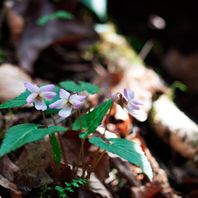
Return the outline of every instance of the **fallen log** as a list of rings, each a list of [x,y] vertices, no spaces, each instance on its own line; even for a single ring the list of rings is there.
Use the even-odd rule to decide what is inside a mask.
[[[156,133],[175,150],[184,157],[195,160],[198,160],[198,126],[180,110],[179,110],[173,102],[165,95],[161,95],[153,104],[152,112],[150,115],[150,123]]]

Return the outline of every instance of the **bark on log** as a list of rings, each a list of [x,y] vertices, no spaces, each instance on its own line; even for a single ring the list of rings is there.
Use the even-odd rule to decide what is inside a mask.
[[[175,104],[165,95],[161,95],[153,104],[153,107],[152,112],[150,118],[150,122],[156,133],[165,141],[170,144],[171,147],[183,156],[188,158],[191,159],[197,160],[198,158],[198,126],[189,118],[181,111],[177,108]]]

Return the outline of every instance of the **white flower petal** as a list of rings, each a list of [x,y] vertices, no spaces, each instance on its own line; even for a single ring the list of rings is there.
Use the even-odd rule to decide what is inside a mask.
[[[47,107],[45,103],[44,100],[39,100],[35,99],[34,102],[35,108],[38,110],[44,111],[48,108]]]
[[[136,105],[143,105],[143,103],[138,100],[133,100],[133,103]]]
[[[134,92],[125,88],[124,91],[124,95],[126,98],[126,99],[130,100],[134,98],[135,95]]]
[[[45,92],[54,91],[55,85],[51,84],[46,85],[42,86],[41,85],[40,90],[41,92]]]
[[[135,110],[139,110],[140,109],[139,105],[137,105],[132,102],[131,102],[127,104],[127,107],[130,111]]]
[[[51,91],[43,91],[45,92],[41,92],[40,95],[42,97],[45,99],[49,100],[53,99],[56,95],[56,93]]]
[[[133,116],[137,116],[138,115],[137,112],[133,111],[129,111],[128,109],[129,114],[131,114]]]
[[[87,97],[87,96],[80,95],[74,94],[72,95],[71,96],[69,100],[70,101],[76,100],[75,101],[77,100],[83,102],[84,102]]]
[[[32,103],[34,100],[38,95],[37,93],[32,93],[27,97],[26,101],[28,104]]]
[[[33,84],[29,82],[25,82],[24,85],[27,90],[33,93],[38,93],[39,91],[39,87],[35,84]]]
[[[85,96],[75,94],[73,95],[69,98],[69,103],[71,103],[73,107],[73,108],[78,109],[79,108],[84,104],[85,100],[87,97]]]
[[[85,102],[75,101],[74,103],[74,100],[72,106],[74,109],[78,109],[82,107],[84,103]]]
[[[63,89],[60,89],[60,94],[59,92],[60,98],[68,100],[67,99],[69,98],[70,94],[70,93]]]
[[[65,103],[63,99],[59,99],[61,100],[58,100],[55,102],[49,105],[50,108],[55,109],[62,109],[63,108]]]
[[[66,118],[71,115],[72,109],[71,107],[64,107],[63,109],[58,112],[60,113],[58,113],[60,117]]]

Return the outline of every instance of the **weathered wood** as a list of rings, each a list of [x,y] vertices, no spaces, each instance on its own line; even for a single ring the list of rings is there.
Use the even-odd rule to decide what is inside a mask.
[[[166,95],[163,95],[153,103],[153,107],[152,112],[150,118],[150,122],[156,133],[165,141],[170,144],[171,147],[183,156],[192,159],[196,160],[198,157],[198,126],[180,110],[179,110],[176,106]]]

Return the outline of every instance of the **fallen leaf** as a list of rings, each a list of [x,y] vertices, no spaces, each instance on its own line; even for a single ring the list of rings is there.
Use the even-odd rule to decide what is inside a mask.
[[[149,183],[143,186],[133,187],[131,189],[132,193],[132,197],[137,198],[154,198],[156,194],[160,192],[161,190],[160,186],[155,184],[156,183]]]
[[[16,185],[15,184],[11,182],[0,174],[0,186],[2,186],[7,189],[9,189],[12,193],[14,198],[15,195],[15,198],[20,198],[22,193],[18,190]]]
[[[22,69],[16,67],[16,66],[9,64],[4,64],[0,66],[0,102],[6,101],[6,100],[14,98],[22,93],[25,89],[24,85],[24,81],[31,81],[31,80],[30,76],[25,73]]]
[[[12,9],[11,8],[8,4],[8,1],[6,5],[5,3],[6,8],[6,12],[5,13],[6,17],[10,32],[11,36],[11,40],[16,44],[19,39],[23,30],[25,22],[23,17],[18,14]]]
[[[53,181],[47,173],[46,171],[49,166],[49,158],[48,158],[46,150],[41,141],[36,143],[33,143],[25,146],[26,149],[23,151],[16,163],[17,165],[20,169],[23,174],[30,180],[31,188],[36,188],[48,183],[48,184],[52,182]]]
[[[113,196],[111,194],[106,188],[95,175],[95,174],[92,173],[90,178],[89,185],[91,191],[100,195],[102,196],[100,197],[107,198],[112,198]]]
[[[12,162],[8,157],[9,156],[3,156],[5,157],[1,158],[0,163],[0,174],[1,174],[9,180],[12,181],[14,180],[14,176],[17,171],[19,171],[19,167]]]

